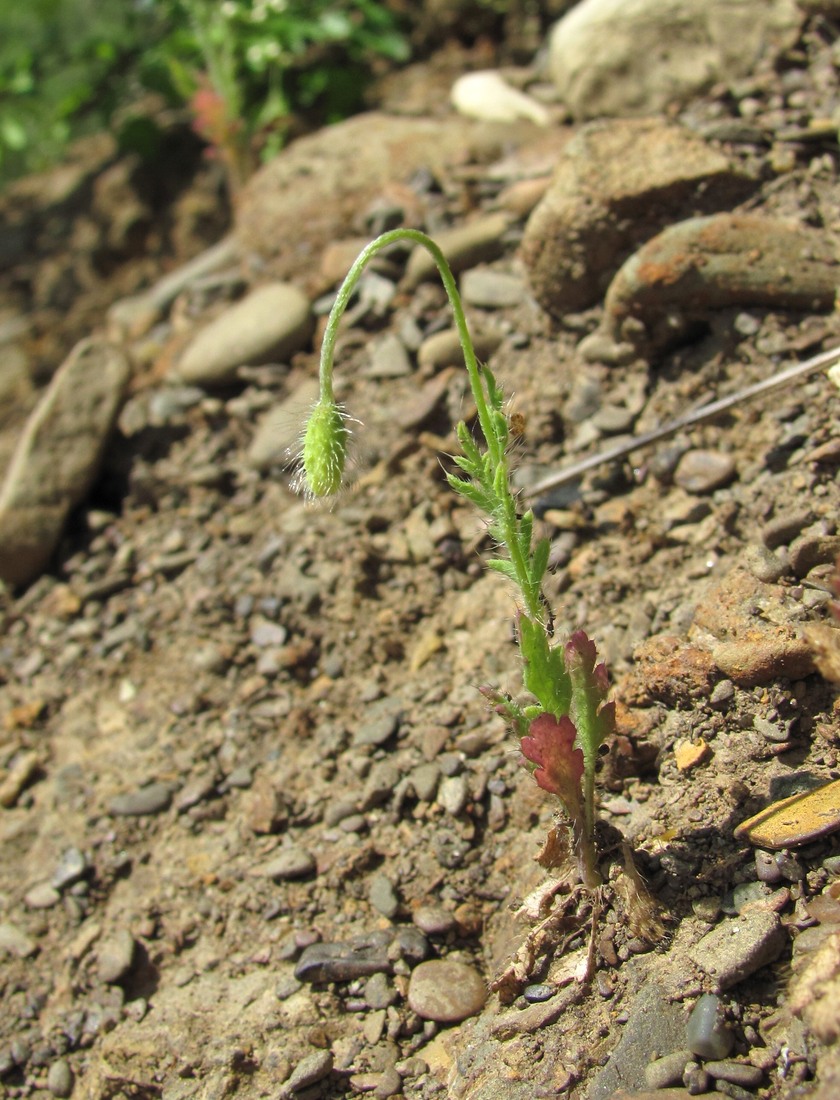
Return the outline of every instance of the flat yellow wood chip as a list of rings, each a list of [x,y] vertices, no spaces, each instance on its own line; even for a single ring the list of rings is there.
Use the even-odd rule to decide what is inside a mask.
[[[738,826],[734,831],[735,838],[745,838],[757,846],[773,849],[780,849],[803,844],[840,828],[840,778],[813,790],[797,794],[774,803]]]
[[[682,772],[688,771],[702,762],[709,756],[711,751],[709,746],[705,739],[701,738],[694,742],[686,740],[676,742],[674,746],[675,759],[678,769]]]

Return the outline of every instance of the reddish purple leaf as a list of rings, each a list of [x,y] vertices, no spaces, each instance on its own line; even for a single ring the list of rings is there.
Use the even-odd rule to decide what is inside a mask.
[[[565,716],[557,720],[553,715],[545,713],[530,722],[529,735],[521,739],[521,749],[526,759],[537,765],[534,776],[539,786],[561,799],[570,817],[578,819],[581,815],[581,781],[584,769],[584,757],[581,749],[575,747],[576,731],[570,719]]]

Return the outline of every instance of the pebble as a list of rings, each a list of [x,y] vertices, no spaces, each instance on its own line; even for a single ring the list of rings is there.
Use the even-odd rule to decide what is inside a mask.
[[[456,817],[462,813],[467,803],[469,796],[469,790],[464,774],[450,777],[444,777],[441,781],[437,793],[437,801],[451,816]]]
[[[171,788],[165,783],[155,782],[131,792],[114,797],[109,804],[109,813],[114,816],[140,816],[153,815],[166,810],[170,805],[172,798]]]
[[[502,238],[510,223],[509,214],[496,212],[436,234],[436,242],[446,258],[452,271],[456,275],[483,262],[489,262],[499,257],[503,250]],[[402,289],[411,291],[425,281],[437,277],[437,266],[429,253],[419,245],[412,252],[406,268]]]
[[[257,616],[250,625],[249,634],[251,642],[259,648],[271,646],[283,646],[288,639],[288,632],[285,626]]]
[[[369,889],[368,898],[372,906],[385,917],[390,920],[396,915],[400,904],[392,880],[383,874],[378,874],[373,877]]]
[[[686,1043],[691,1052],[702,1058],[720,1059],[725,1057],[731,1050],[734,1043],[734,1036],[726,1025],[722,1003],[719,997],[713,994],[704,994],[699,998],[690,1015],[686,1027]]]
[[[734,700],[735,694],[735,685],[729,680],[720,680],[714,687],[709,698],[709,702],[713,709],[720,710],[727,709],[730,703]]]
[[[791,569],[796,577],[803,578],[816,566],[832,564],[840,554],[840,535],[806,534],[798,538],[790,545],[789,552]]]
[[[420,964],[412,971],[408,989],[408,1002],[411,1009],[421,1018],[441,1023],[457,1023],[480,1012],[487,1000],[487,988],[483,979],[473,967],[461,962],[445,960],[431,960]]]
[[[63,1059],[58,1059],[50,1065],[47,1078],[47,1088],[52,1095],[61,1098],[69,1097],[73,1091],[74,1077],[72,1070],[68,1062]]]
[[[654,1060],[645,1067],[644,1074],[645,1084],[652,1089],[660,1089],[681,1083],[688,1063],[692,1061],[692,1052],[688,1050],[680,1050]]]
[[[89,869],[89,865],[86,856],[77,847],[71,847],[64,851],[51,878],[51,884],[58,891],[72,885],[85,876]]]
[[[441,906],[429,905],[418,908],[413,915],[413,920],[418,929],[427,935],[442,936],[453,930],[457,925],[456,917]]]
[[[59,891],[49,882],[43,882],[36,885],[29,889],[24,896],[24,901],[26,906],[31,909],[46,909],[51,908],[59,902],[61,898]]]
[[[705,1062],[704,1069],[717,1080],[721,1079],[746,1088],[757,1088],[763,1082],[764,1074],[760,1067],[733,1061],[714,1060]]]
[[[557,991],[556,987],[545,983],[527,985],[523,991],[523,997],[529,1003],[542,1003],[549,1000],[555,995]]]
[[[764,546],[771,550],[788,544],[801,533],[804,528],[813,522],[814,514],[809,508],[779,515],[765,525],[761,531],[761,536]]]
[[[135,949],[135,942],[130,932],[126,928],[117,931],[101,943],[97,952],[98,975],[101,981],[107,984],[115,984],[125,977],[130,970],[134,959]]]
[[[768,911],[750,910],[733,919],[723,921],[689,950],[689,957],[712,978],[718,991],[730,989],[762,967],[776,960],[783,950],[787,937],[776,914]]]
[[[783,576],[787,569],[787,565],[783,559],[765,546],[754,544],[747,547],[743,555],[743,561],[746,568],[759,580],[765,583],[775,583]]]
[[[417,798],[423,802],[433,802],[436,797],[441,773],[440,768],[435,762],[418,765],[410,774],[409,779]]]
[[[184,383],[205,387],[223,387],[236,381],[238,367],[246,365],[257,365],[269,362],[284,362],[308,343],[314,324],[308,298],[296,286],[276,281],[261,286],[233,305],[199,331],[192,339],[177,364],[174,373]]]
[[[703,1067],[692,1061],[686,1066],[682,1080],[689,1095],[696,1096],[705,1094],[709,1088],[711,1081],[710,1076]]]
[[[760,881],[771,885],[780,882],[783,876],[773,853],[757,848],[754,854],[757,876]]]
[[[395,378],[404,377],[411,374],[412,369],[408,351],[400,338],[392,333],[388,333],[375,342],[371,350],[371,361],[366,373],[369,378]]]
[[[425,371],[438,371],[450,366],[463,367],[464,358],[459,335],[455,328],[435,333],[425,338],[418,352],[418,365]],[[502,341],[501,334],[478,330],[472,333],[475,353],[479,361],[486,362],[500,345]]]
[[[405,926],[398,929],[396,937],[389,951],[391,957],[395,956],[414,964],[424,961],[429,953],[429,943],[425,935],[418,927]]]
[[[390,973],[392,965],[388,955],[387,943],[367,942],[357,943],[317,943],[305,948],[295,968],[295,977],[300,981],[316,983],[333,982],[347,982],[379,972]]]
[[[545,106],[532,97],[509,84],[497,70],[479,70],[461,75],[454,81],[450,95],[452,104],[459,113],[468,117],[491,122],[514,122],[518,119],[525,119],[542,126],[549,125],[550,115]]]
[[[4,922],[0,924],[0,952],[12,955],[21,959],[30,957],[36,953],[38,943],[15,925]]]
[[[332,1052],[328,1050],[319,1050],[303,1058],[294,1068],[291,1075],[283,1086],[280,1096],[288,1096],[301,1091],[321,1081],[332,1072],[334,1061]]]
[[[461,294],[465,304],[490,309],[513,307],[519,305],[524,301],[527,293],[524,281],[517,276],[484,268],[477,268],[464,273],[461,282]]]
[[[732,456],[722,452],[699,449],[695,449],[685,453],[678,463],[674,475],[675,483],[688,492],[698,495],[709,493],[729,483],[735,475],[736,469]]]
[[[368,746],[379,747],[388,742],[398,731],[401,719],[401,712],[393,706],[391,702],[386,700],[389,709],[368,719],[355,729],[352,741],[353,747]]]
[[[265,862],[252,868],[251,875],[269,878],[276,882],[299,879],[307,877],[315,872],[317,868],[316,859],[309,850],[297,845],[293,845],[282,849]]]
[[[362,796],[360,809],[364,812],[382,804],[388,801],[399,783],[401,776],[398,768],[390,759],[379,762],[373,767],[365,785]]]
[[[397,1000],[397,993],[387,975],[383,972],[379,972],[369,977],[364,986],[364,999],[369,1008],[376,1010],[388,1008]]]

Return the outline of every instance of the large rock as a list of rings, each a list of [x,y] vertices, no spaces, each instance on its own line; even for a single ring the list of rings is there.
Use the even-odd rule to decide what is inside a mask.
[[[577,119],[655,113],[675,102],[681,102],[716,82],[749,74],[760,57],[794,44],[804,16],[793,0],[582,0],[555,25],[550,38],[549,64],[552,78],[564,102]]]
[[[668,344],[713,310],[740,305],[809,311],[833,309],[840,277],[840,260],[836,243],[823,232],[765,216],[723,214],[689,219],[671,225],[640,248],[624,263],[610,285],[605,302],[604,328],[615,341],[627,340],[649,348]]]
[[[185,350],[174,371],[178,379],[185,383],[210,388],[228,386],[236,381],[238,368],[244,365],[257,365],[273,361],[284,361],[308,344],[314,325],[308,297],[294,285],[280,282],[263,285],[229,308],[198,332]]]
[[[731,166],[724,155],[681,126],[650,120],[629,119],[588,124],[566,147],[547,193],[528,219],[521,250],[535,297],[546,310],[560,317],[565,312],[587,308],[600,300],[620,264],[635,248],[670,223],[691,213],[708,213],[730,207],[755,189],[756,182]]]
[[[123,401],[130,375],[130,365],[122,352],[107,343],[91,340],[80,343],[57,371],[43,398],[30,416],[0,492],[0,579],[11,585],[25,585],[37,577],[47,565],[59,541],[69,512],[85,498],[99,471],[103,453]]]
[[[272,274],[281,278],[307,275],[317,268],[317,259],[325,245],[353,231],[366,206],[390,184],[406,183],[417,169],[426,169],[439,176],[447,167],[471,157],[486,159],[543,135],[539,127],[519,120],[513,123],[483,123],[459,117],[415,118],[367,112],[297,140],[251,178],[237,202],[236,232],[244,248],[261,256]]]

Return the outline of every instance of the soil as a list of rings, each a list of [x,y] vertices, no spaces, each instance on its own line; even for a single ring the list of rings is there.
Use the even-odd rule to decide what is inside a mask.
[[[442,325],[444,292],[430,283],[345,332],[340,351],[341,398],[357,418],[353,482],[332,510],[305,506],[290,489],[288,471],[255,472],[246,457],[261,414],[315,374],[316,351],[252,372],[234,393],[168,399],[153,370],[141,372],[94,497],[75,517],[51,573],[4,602],[1,762],[13,780],[1,816],[0,1098],[72,1094],[81,1097],[355,1096],[460,1097],[607,1096],[639,1075],[603,1076],[624,1034],[644,1061],[671,1052],[650,996],[661,988],[681,1019],[715,980],[690,954],[709,930],[754,905],[781,918],[783,953],[723,992],[737,1058],[764,1071],[757,1096],[831,1095],[838,1017],[808,1015],[824,995],[792,945],[815,921],[806,904],[837,878],[837,834],[812,840],[773,862],[775,882],[759,887],[756,848],[732,830],[772,800],[839,776],[840,711],[834,688],[809,665],[790,665],[776,644],[829,617],[830,561],[820,549],[837,534],[837,387],[821,373],[538,500],[538,527],[553,540],[552,574],[546,587],[560,637],[583,627],[608,663],[620,720],[599,784],[606,849],[627,838],[662,925],[655,938],[607,892],[597,919],[597,975],[583,987],[571,975],[590,934],[591,901],[541,948],[508,1006],[492,993],[483,1009],[458,1026],[423,1019],[406,1001],[410,974],[422,955],[470,964],[489,982],[508,966],[530,930],[515,908],[549,876],[536,861],[556,812],[521,764],[514,740],[476,688],[521,691],[511,589],[482,563],[493,552],[483,522],[448,490],[443,475],[458,419],[470,411],[461,375],[371,377],[366,356],[373,335]],[[525,488],[604,441],[604,408],[635,409],[634,430],[643,431],[705,399],[730,393],[838,340],[838,315],[720,309],[697,339],[654,360],[611,367],[580,362],[576,345],[599,324],[600,307],[555,324],[529,299],[487,317],[505,333],[491,366],[525,420],[517,446],[516,482]],[[840,195],[836,135],[808,124],[825,114],[834,42],[819,19],[777,70],[693,102],[683,116],[696,124],[734,125],[745,100],[753,99],[767,140],[736,140],[727,147],[757,165],[764,183],[749,209],[833,229]],[[294,970],[308,944],[346,944],[356,937],[388,955],[387,978],[314,981]],[[433,196],[435,216],[452,225],[493,200],[503,182],[476,167]],[[692,449],[730,457],[734,473],[721,487],[687,491],[674,481],[679,457]],[[195,234],[178,253],[159,244],[123,258],[112,299],[137,289],[157,253],[160,275],[198,250]],[[715,650],[720,641],[771,652],[761,673],[740,675]],[[67,310],[69,344],[108,292],[100,279]],[[514,233],[492,270],[519,274]],[[27,305],[36,356],[46,317],[33,300]],[[198,320],[186,299],[169,323],[187,329]],[[557,990],[543,1005],[527,983]],[[199,210],[216,187],[201,176]],[[48,305],[58,340],[61,306]]]

